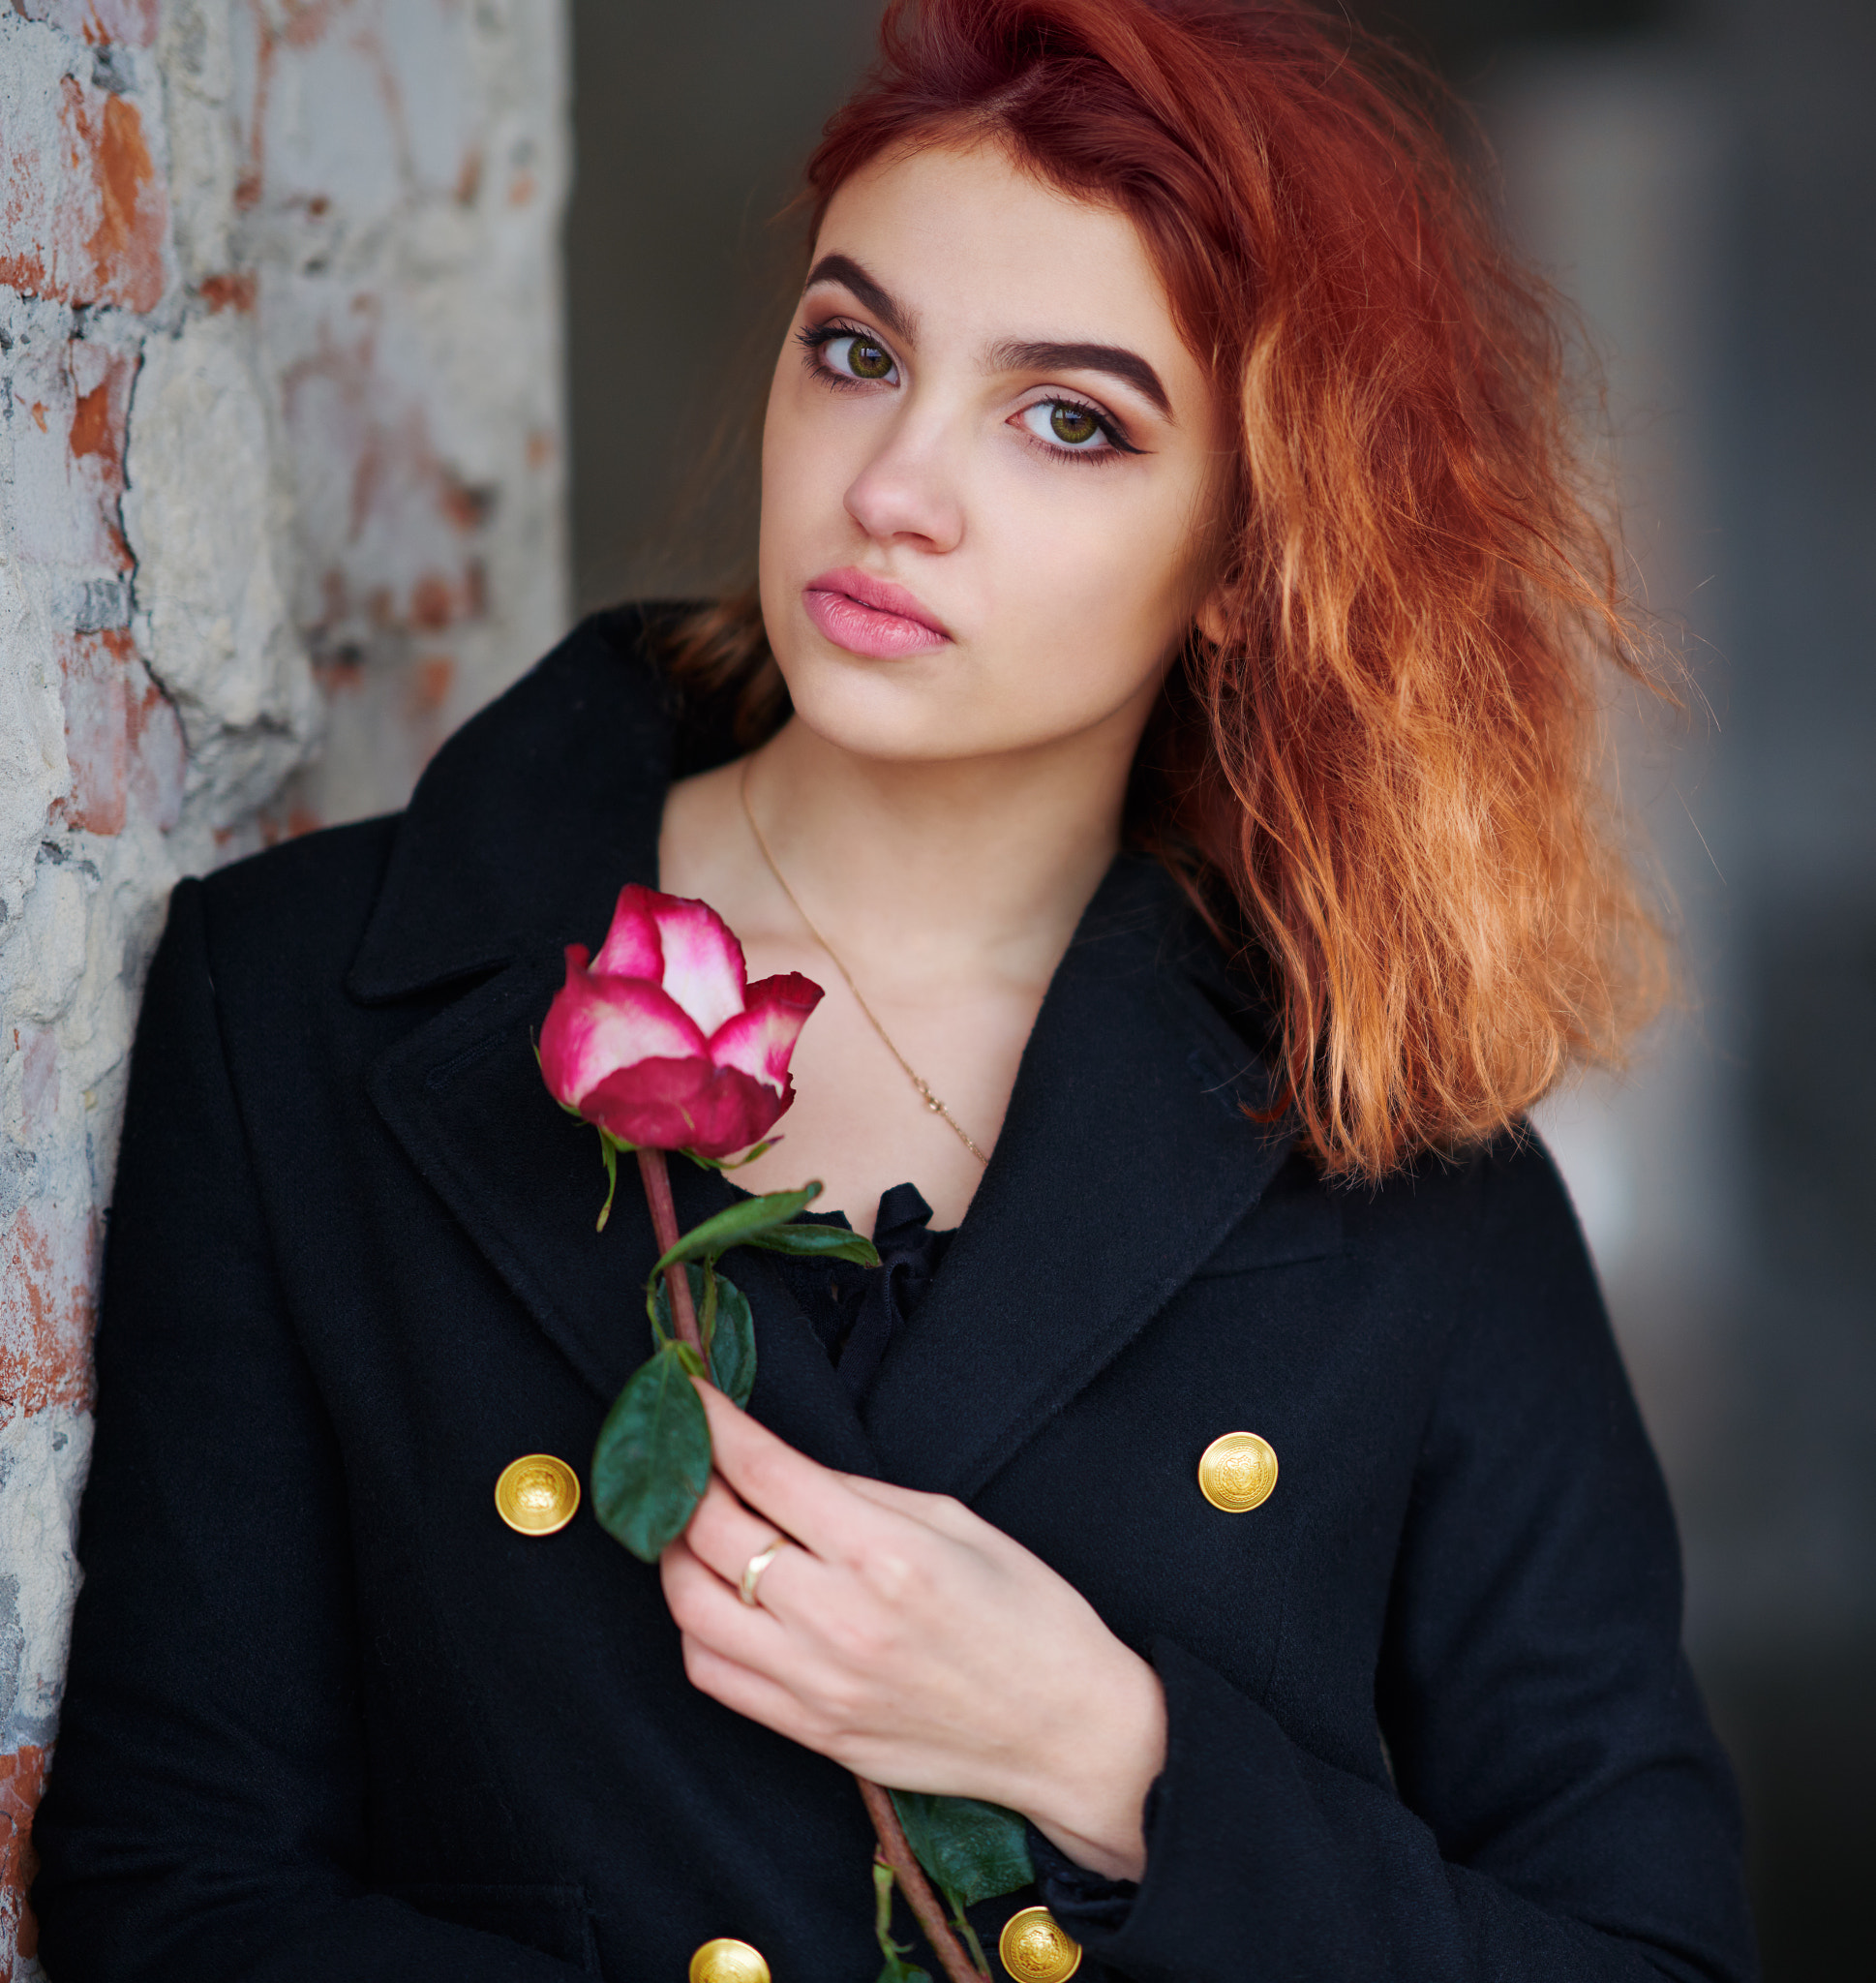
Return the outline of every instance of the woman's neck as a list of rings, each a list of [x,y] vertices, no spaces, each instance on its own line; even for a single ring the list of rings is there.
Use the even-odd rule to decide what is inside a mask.
[[[660,888],[710,901],[742,941],[752,977],[800,970],[829,993],[805,1030],[793,1061],[798,1099],[781,1125],[787,1143],[738,1174],[751,1190],[778,1189],[817,1176],[827,1185],[820,1208],[840,1210],[868,1232],[881,1191],[913,1180],[934,1207],[934,1230],[959,1222],[983,1174],[983,1160],[921,1100],[897,1056],[917,1071],[982,1152],[993,1149],[1026,1041],[1054,970],[1116,849],[1134,738],[1094,735],[991,759],[928,763],[863,759],[831,745],[796,719],[749,758],[680,782],[668,795],[660,845]],[[872,1013],[870,1020],[842,981],[843,968]]]
[[[911,973],[935,984],[985,974],[1045,986],[1081,912],[1117,850],[1129,752],[1104,751],[1098,742],[968,761],[928,763],[861,758],[831,745],[796,719],[752,757],[746,769],[746,800],[789,886],[855,975],[896,981]]]

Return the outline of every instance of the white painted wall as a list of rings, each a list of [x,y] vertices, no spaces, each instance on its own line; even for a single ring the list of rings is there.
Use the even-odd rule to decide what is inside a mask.
[[[100,1244],[140,982],[173,882],[284,835],[399,805],[439,739],[555,640],[566,623],[559,228],[568,168],[563,0],[18,0],[0,15],[0,1977],[32,1975],[27,1829],[54,1735],[75,1569],[72,1544],[89,1435],[89,1342]]]

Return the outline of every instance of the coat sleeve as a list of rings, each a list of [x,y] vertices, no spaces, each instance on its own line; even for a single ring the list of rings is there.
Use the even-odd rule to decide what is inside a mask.
[[[282,1302],[222,1052],[198,883],[179,887],[143,1000],[112,1207],[97,1349],[98,1433],[80,1517],[81,1590],[57,1748],[34,1833],[42,1868],[33,1893],[47,1973],[73,1983],[204,1983],[451,1978],[453,1983],[569,1983],[587,1968],[502,1936],[446,1922],[366,1889],[366,1784],[345,1497],[337,1444]]]
[[[1733,1785],[1679,1648],[1680,1578],[1673,1518],[1561,1182],[1534,1141],[1479,1159],[1473,1244],[1448,1283],[1461,1310],[1419,1454],[1377,1681],[1377,1714],[1395,1781],[1372,1781],[1330,1765],[1290,1740],[1273,1714],[1171,1642],[1153,1650],[1168,1701],[1169,1754],[1156,1790],[1146,1876],[1124,1915],[1098,1904],[1064,1916],[1093,1953],[1135,1983],[1221,1983],[1254,1973],[1295,1983],[1392,1978],[1404,1983],[1740,1982],[1757,1974]]]

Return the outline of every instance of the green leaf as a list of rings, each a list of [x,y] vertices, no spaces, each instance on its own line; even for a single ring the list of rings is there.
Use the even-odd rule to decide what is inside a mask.
[[[880,1256],[870,1240],[842,1227],[814,1223],[788,1223],[773,1227],[741,1242],[757,1248],[772,1250],[800,1258],[820,1258],[851,1261],[865,1267],[880,1265]]]
[[[718,1388],[739,1408],[746,1406],[755,1384],[757,1356],[753,1314],[745,1295],[724,1276],[716,1274],[717,1309],[710,1358],[712,1379]]]
[[[1035,1882],[1024,1819],[1007,1809],[980,1801],[894,1790],[891,1793],[915,1856],[955,1905],[968,1906],[1020,1889]]]
[[[652,1327],[654,1348],[676,1342],[675,1325],[671,1312],[668,1277],[659,1274],[651,1284],[647,1297],[647,1309]],[[694,1265],[687,1267],[694,1312],[702,1317],[702,1293],[704,1286],[704,1270]]]
[[[709,1278],[715,1280],[716,1309],[713,1327],[710,1332],[710,1374],[716,1387],[739,1407],[745,1406],[752,1392],[757,1366],[754,1319],[746,1297],[727,1277],[717,1274],[707,1278],[706,1270],[693,1264],[687,1266],[694,1306],[701,1320],[706,1312]],[[651,1299],[651,1317],[659,1345],[673,1340],[666,1281],[660,1276]]]
[[[747,1243],[753,1235],[766,1231],[795,1217],[824,1188],[816,1181],[798,1191],[769,1194],[735,1205],[683,1235],[653,1266],[652,1277],[679,1262],[716,1257],[734,1245]]]
[[[681,1344],[666,1343],[633,1374],[609,1411],[596,1444],[591,1467],[594,1510],[603,1527],[643,1561],[651,1564],[684,1528],[709,1483],[711,1455],[710,1435],[703,1406],[684,1366],[696,1357]]]
[[[703,1156],[689,1148],[680,1152],[700,1168],[722,1173],[737,1170],[756,1161],[782,1140],[777,1138],[758,1143],[733,1159],[714,1158]]]

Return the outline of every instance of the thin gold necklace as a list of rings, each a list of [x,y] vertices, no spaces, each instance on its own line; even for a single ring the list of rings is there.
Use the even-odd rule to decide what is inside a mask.
[[[747,764],[745,760],[738,786],[743,814],[769,870],[817,944],[827,953],[867,1021],[908,1078],[928,1111],[942,1117],[980,1164],[987,1164],[987,1156],[903,1055],[860,991],[848,969],[789,885],[753,813],[747,794]]]

